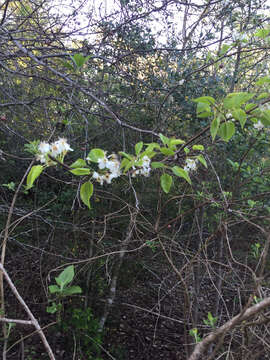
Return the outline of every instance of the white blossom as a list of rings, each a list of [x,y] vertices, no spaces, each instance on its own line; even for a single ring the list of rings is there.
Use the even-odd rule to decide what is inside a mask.
[[[259,120],[258,122],[254,124],[254,128],[258,130],[262,130],[264,127],[263,123]]]
[[[97,172],[93,172],[92,177],[92,178],[96,180],[101,184],[99,185],[103,185],[104,179],[104,177],[98,173]]]
[[[193,159],[187,158],[186,161],[186,165],[184,166],[184,170],[188,172],[191,171],[195,171],[197,168],[197,159]]]
[[[99,158],[98,161],[98,165],[99,169],[103,169],[107,168],[108,162],[109,161],[107,157],[103,157],[105,158]]]
[[[185,80],[186,79],[181,79],[178,83],[180,86],[184,84]]]
[[[51,156],[55,158],[59,155],[60,155],[62,151],[60,149],[56,141],[55,143],[51,144]]]
[[[60,138],[54,143],[58,148],[58,149],[60,152],[61,153],[68,151],[73,151],[73,150],[67,142],[68,141],[64,138]]]
[[[42,163],[46,163],[46,158],[44,154],[40,154],[36,155],[36,160],[41,162]]]
[[[140,170],[140,174],[147,177],[150,175],[151,168],[149,167],[145,167]]]
[[[47,154],[50,150],[50,144],[45,142],[41,142],[38,147],[39,152],[42,154]]]

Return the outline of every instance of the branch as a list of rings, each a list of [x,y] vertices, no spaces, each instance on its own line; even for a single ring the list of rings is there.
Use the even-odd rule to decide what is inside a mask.
[[[267,297],[259,303],[254,305],[243,312],[242,312],[231,319],[219,328],[210,333],[209,335],[196,345],[193,352],[188,360],[199,360],[203,355],[205,351],[206,351],[210,344],[214,342],[236,327],[237,325],[251,317],[258,314],[259,312],[263,310],[270,305],[270,297]]]
[[[40,326],[38,322],[27,305],[23,299],[20,295],[16,288],[2,264],[1,262],[0,264],[0,270],[3,274],[7,282],[13,293],[19,302],[23,307],[30,318],[31,320],[32,325],[34,326],[38,333],[51,360],[56,360],[53,353],[51,348],[45,336],[43,331]]]

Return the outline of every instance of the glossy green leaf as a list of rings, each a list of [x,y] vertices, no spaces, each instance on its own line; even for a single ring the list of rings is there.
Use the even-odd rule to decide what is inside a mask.
[[[232,93],[228,94],[224,100],[224,107],[227,109],[233,109],[241,107],[241,105],[245,104],[248,101],[256,95],[253,93],[237,92],[239,93]]]
[[[155,169],[159,168],[163,168],[166,166],[161,162],[152,162],[151,165],[152,168]]]
[[[52,294],[56,293],[61,292],[61,288],[60,290],[59,286],[55,285],[50,285],[49,288],[50,293]]]
[[[119,153],[121,156],[130,160],[134,159],[133,158],[130,154],[128,154],[125,152],[120,151]]]
[[[93,184],[89,181],[88,181],[81,185],[80,190],[80,197],[83,202],[89,209],[91,208],[90,203],[90,199],[93,193]]]
[[[213,142],[214,141],[218,131],[220,124],[220,116],[218,116],[212,120],[210,128],[210,131]]]
[[[232,121],[228,121],[226,122],[221,124],[221,125],[218,132],[221,138],[226,142],[228,142],[234,134],[235,132],[235,126],[233,122]]]
[[[190,184],[191,184],[191,180],[188,174],[188,172],[181,168],[177,166],[174,166],[172,169],[172,170],[175,175],[184,179]]]
[[[208,168],[207,163],[203,155],[199,154],[201,155],[196,156],[196,157],[200,162],[201,164],[207,168],[207,166]]]
[[[89,175],[90,173],[90,169],[86,168],[76,168],[72,170],[69,171],[74,175],[78,176]]]
[[[104,159],[105,155],[106,155],[104,151],[103,150],[98,148],[95,148],[91,150],[88,155],[87,159],[88,159],[93,162],[98,163],[99,158],[100,159]]]
[[[157,143],[149,143],[151,144],[147,144],[147,146],[145,150],[145,152],[151,151],[149,152],[151,152],[155,149],[160,149],[160,145]]]
[[[67,296],[73,295],[74,294],[78,294],[82,293],[82,289],[78,286],[71,286],[69,287],[64,289],[62,293],[62,295]]]
[[[263,110],[261,114],[261,122],[262,122],[264,126],[269,126],[270,124],[270,110]]]
[[[70,265],[61,272],[58,277],[55,278],[56,282],[60,287],[61,290],[63,290],[63,288],[73,280],[74,276],[74,265]]]
[[[29,173],[28,172],[27,181],[27,185],[25,189],[26,190],[30,190],[28,189],[32,188],[34,182],[39,176],[42,172],[44,168],[42,165],[35,165],[37,166],[32,166],[32,167]]]
[[[252,112],[252,109],[256,108],[257,104],[251,103],[247,104],[245,107],[245,111],[248,112]]]
[[[178,139],[170,139],[170,145],[178,145],[183,144],[186,142],[184,140]]]
[[[197,117],[201,118],[205,118],[211,116],[212,114],[210,105],[207,103],[203,103],[199,102],[197,105]]]
[[[192,148],[194,150],[203,151],[204,150],[204,146],[202,145],[193,145]]]
[[[193,99],[194,102],[199,103],[204,103],[210,105],[216,104],[215,103],[215,99],[213,97],[209,96],[202,96],[204,97],[199,97],[195,99]]]
[[[175,153],[176,152],[171,149],[165,147],[161,147],[160,149],[161,153],[165,155],[166,156],[173,156]]]
[[[140,142],[136,144],[135,147],[135,152],[137,156],[141,151],[143,147],[143,142]]]
[[[165,136],[160,133],[159,136],[161,140],[164,145],[169,145],[170,139],[169,138]]]
[[[77,159],[75,162],[70,165],[70,168],[82,168],[87,165],[85,160],[81,159]]]
[[[161,186],[162,188],[165,193],[169,193],[172,183],[172,177],[169,175],[165,173],[166,174],[162,174],[161,178],[160,176]]]
[[[242,130],[243,129],[247,119],[247,115],[245,111],[241,109],[236,109],[232,111],[232,114],[234,118],[235,119],[239,121],[241,125]]]

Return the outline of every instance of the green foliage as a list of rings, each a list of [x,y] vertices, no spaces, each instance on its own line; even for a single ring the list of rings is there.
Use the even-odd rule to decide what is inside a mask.
[[[198,343],[202,340],[198,333],[198,329],[196,328],[194,328],[190,330],[189,333],[190,335],[194,337],[195,343]]]
[[[213,317],[211,313],[212,312],[208,312],[208,316],[207,319],[205,319],[203,320],[205,325],[209,326],[214,329],[215,327],[215,325],[217,321],[217,317]]]
[[[101,354],[103,338],[103,333],[99,331],[99,321],[94,316],[91,308],[84,309],[76,307],[67,311],[67,316],[63,322],[63,326],[66,332],[70,329],[74,333],[83,353],[87,360],[102,360]]]
[[[167,194],[170,190],[172,183],[172,177],[169,175],[165,173],[166,174],[162,174],[160,178],[161,188],[162,186],[163,191]]]
[[[27,177],[27,183],[26,190],[28,190],[33,187],[33,185],[34,181],[38,178],[44,169],[45,168],[41,165],[36,165],[32,167]]]
[[[51,306],[47,307],[47,312],[50,313],[54,313],[61,310],[62,308],[62,304],[61,302],[64,297],[70,296],[74,294],[80,294],[82,291],[80,287],[78,286],[68,286],[72,281],[74,277],[74,265],[71,265],[66,268],[56,277],[55,278],[57,285],[51,285],[49,286],[49,290],[50,294],[54,295],[55,294],[57,296],[58,300],[58,304],[54,301]]]
[[[72,60],[74,63],[76,69],[81,69],[84,64],[89,60],[90,56],[86,56],[86,57],[81,54],[77,53],[79,54],[76,54],[72,56],[70,56]]]
[[[90,203],[90,199],[93,193],[93,184],[89,181],[81,185],[80,192],[80,197],[85,205],[90,209],[91,208]]]

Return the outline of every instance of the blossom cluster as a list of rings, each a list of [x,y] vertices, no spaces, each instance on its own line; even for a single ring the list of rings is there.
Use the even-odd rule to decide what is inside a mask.
[[[36,159],[42,163],[50,165],[49,164],[51,160],[48,156],[49,155],[54,158],[60,158],[60,160],[63,160],[63,157],[66,155],[67,151],[73,151],[73,150],[67,142],[68,141],[64,138],[59,138],[58,140],[51,144],[50,144],[46,142],[40,142],[39,146],[38,147],[38,154],[36,155]]]
[[[112,154],[99,159],[98,160],[98,168],[104,173],[100,173],[96,171],[93,172],[92,177],[95,180],[101,185],[105,183],[110,184],[112,180],[122,175],[121,168],[121,164],[116,154]],[[151,161],[148,156],[144,156],[142,159],[137,161],[132,167],[131,176],[134,177],[138,175],[142,175],[148,177],[150,174],[151,169],[150,165]]]
[[[188,172],[191,171],[195,171],[197,168],[197,164],[198,160],[196,159],[187,158],[186,161],[186,163],[184,167],[184,170]]]
[[[101,184],[102,186],[105,180],[109,185],[113,179],[118,177],[121,175],[120,164],[120,163],[116,154],[111,154],[110,156],[98,159],[98,166],[100,170],[107,170],[107,172],[103,174],[99,174],[98,172],[94,171],[91,177]]]
[[[133,167],[132,177],[135,177],[137,175],[142,175],[148,177],[150,174],[151,169],[150,165],[151,161],[149,157],[145,155],[142,159],[141,164],[139,161],[140,168],[136,169],[137,168]]]

